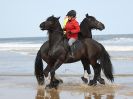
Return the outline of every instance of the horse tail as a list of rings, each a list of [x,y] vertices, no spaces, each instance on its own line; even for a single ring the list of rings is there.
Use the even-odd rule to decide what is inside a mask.
[[[109,79],[112,83],[114,80],[113,73],[113,69],[112,65],[109,54],[108,53],[104,47],[102,45],[102,50],[100,58],[100,64],[102,69],[104,73],[108,80]]]
[[[44,77],[43,68],[43,64],[41,56],[41,51],[39,50],[36,57],[35,62],[35,75],[39,85],[43,85],[44,83]]]

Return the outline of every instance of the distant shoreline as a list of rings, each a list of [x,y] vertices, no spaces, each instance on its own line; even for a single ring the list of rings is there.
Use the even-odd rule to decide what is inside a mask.
[[[25,37],[3,37],[1,38],[0,36],[0,39],[15,39],[28,38],[26,39],[31,38],[47,38],[49,36],[38,36],[34,37],[36,36],[32,37],[33,36],[29,37],[31,36],[27,37],[23,36]],[[132,36],[133,38],[133,34],[101,34],[101,35],[99,34],[91,34],[94,36],[103,36],[103,35],[106,36],[114,36],[114,35],[118,36],[122,36],[123,35],[123,36],[127,35],[128,36]]]

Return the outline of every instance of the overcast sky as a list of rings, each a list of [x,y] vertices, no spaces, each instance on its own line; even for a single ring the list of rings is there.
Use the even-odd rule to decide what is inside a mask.
[[[133,32],[133,0],[0,0],[0,37],[2,38],[15,37],[33,37],[46,36],[46,32],[41,31],[38,25],[48,17],[52,15],[59,16],[61,16],[60,21],[62,23],[64,17],[69,10],[73,9],[77,11],[77,19],[79,23],[80,23],[85,16],[86,12],[90,15],[97,17],[95,18],[97,19],[105,24],[105,30],[101,31],[99,31],[93,30],[93,35],[104,34],[108,35],[109,34],[132,34]]]

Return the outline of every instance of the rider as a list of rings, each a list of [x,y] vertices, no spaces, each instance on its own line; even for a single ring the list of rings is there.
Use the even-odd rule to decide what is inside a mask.
[[[63,29],[64,29],[65,33],[66,36],[69,41],[68,42],[68,43],[70,47],[71,57],[73,57],[73,53],[72,48],[73,43],[78,39],[78,33],[80,32],[80,28],[79,24],[76,19],[76,11],[75,10],[71,10],[67,13],[66,18],[67,16],[68,20],[67,22],[65,18],[64,22],[66,23]]]

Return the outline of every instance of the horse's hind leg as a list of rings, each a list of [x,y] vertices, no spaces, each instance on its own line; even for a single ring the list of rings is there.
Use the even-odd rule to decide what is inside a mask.
[[[81,78],[84,83],[88,83],[88,80],[89,76],[91,73],[89,61],[86,59],[82,59],[81,61],[83,65],[84,69],[84,74]]]
[[[102,78],[101,77],[101,68],[100,64],[96,63],[98,64],[96,64],[99,76],[98,75],[97,81],[101,84],[105,84],[105,80]]]
[[[92,81],[91,79],[89,85],[96,85],[97,84],[97,80],[100,84],[105,84],[105,82],[103,78],[101,78],[101,68],[100,64],[96,63],[95,65],[92,65],[94,72],[94,77]]]

